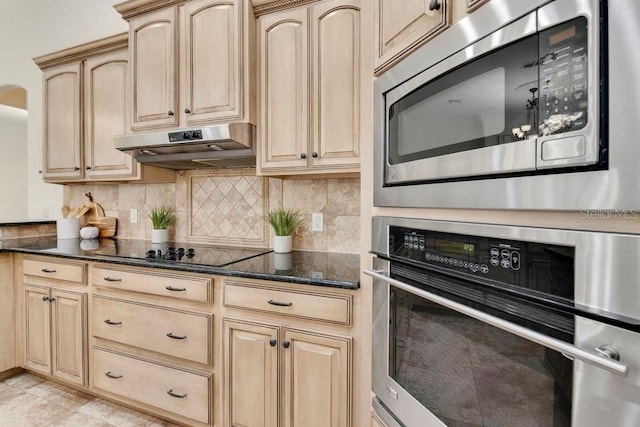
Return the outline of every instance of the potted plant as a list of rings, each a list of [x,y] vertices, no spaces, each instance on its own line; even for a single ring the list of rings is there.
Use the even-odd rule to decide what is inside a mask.
[[[176,220],[175,214],[171,208],[162,207],[152,209],[149,216],[152,222],[153,229],[152,232],[152,243],[163,243],[169,241],[168,227],[174,224]]]
[[[271,210],[266,217],[267,222],[273,227],[275,233],[274,242],[274,252],[279,253],[286,253],[291,252],[292,246],[292,235],[300,224],[302,223],[302,216],[296,211],[286,210],[281,208],[279,209]]]

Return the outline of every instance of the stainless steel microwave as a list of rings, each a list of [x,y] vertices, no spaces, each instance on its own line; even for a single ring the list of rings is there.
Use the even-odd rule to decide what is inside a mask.
[[[634,0],[542,0],[522,1],[492,0],[413,53],[376,80],[374,90],[375,127],[374,132],[375,181],[374,202],[376,206],[519,209],[631,209],[640,207],[639,173],[640,146],[637,142],[636,124],[640,118],[640,80],[635,72],[640,66],[640,51],[631,46],[640,38],[640,4]]]

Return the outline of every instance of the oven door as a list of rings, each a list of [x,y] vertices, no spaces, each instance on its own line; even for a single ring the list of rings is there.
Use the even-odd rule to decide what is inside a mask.
[[[373,391],[384,406],[407,427],[453,425],[547,425],[551,426],[596,425],[593,421],[602,422],[588,409],[600,398],[599,405],[605,408],[616,404],[602,397],[600,392],[614,386],[628,374],[628,366],[598,353],[615,357],[606,346],[592,352],[575,346],[573,336],[557,338],[507,320],[508,316],[498,316],[390,277],[390,263],[376,257],[374,264],[375,270],[364,271],[374,278],[373,295]],[[627,414],[609,414],[605,413],[612,425],[627,425],[634,418]],[[608,327],[576,317],[576,328],[598,330]],[[595,391],[586,389],[593,386],[594,376],[600,383]],[[592,335],[590,340],[599,339]]]

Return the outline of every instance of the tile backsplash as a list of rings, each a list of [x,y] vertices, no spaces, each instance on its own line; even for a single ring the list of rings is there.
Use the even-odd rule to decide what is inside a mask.
[[[106,215],[118,218],[117,237],[143,239],[150,239],[152,226],[148,214],[153,207],[164,206],[175,208],[178,223],[170,230],[173,239],[195,243],[236,246],[265,247],[272,246],[273,233],[263,217],[271,209],[281,207],[298,211],[303,217],[303,224],[294,236],[293,249],[343,253],[359,253],[360,221],[360,182],[359,178],[283,179],[255,176],[255,169],[222,169],[220,170],[184,171],[178,172],[176,184],[69,184],[64,187],[64,203],[72,207],[82,206],[87,200],[85,193],[91,192],[95,201],[103,206]],[[324,231],[311,231],[311,213],[323,213]],[[137,209],[138,223],[130,223],[130,209]]]
[[[192,173],[187,176],[187,194],[189,198],[187,202],[187,239],[196,242],[209,243],[225,245],[238,245],[260,247],[269,246],[269,230],[264,218],[269,206],[269,178],[258,177],[250,170],[230,171],[222,170],[218,172],[208,172]]]

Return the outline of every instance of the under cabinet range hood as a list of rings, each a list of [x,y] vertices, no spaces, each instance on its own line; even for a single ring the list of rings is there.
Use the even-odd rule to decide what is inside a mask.
[[[246,167],[255,167],[256,162],[254,146],[255,134],[255,127],[249,123],[231,123],[197,128],[188,128],[168,131],[125,135],[113,137],[115,148],[133,156],[138,162],[176,170],[191,169]]]

